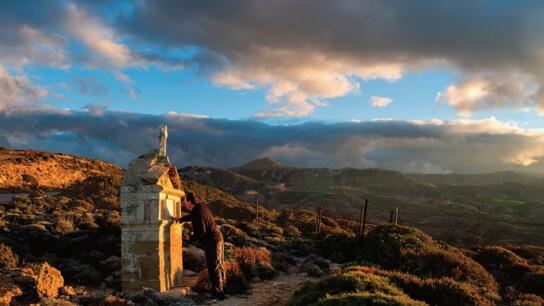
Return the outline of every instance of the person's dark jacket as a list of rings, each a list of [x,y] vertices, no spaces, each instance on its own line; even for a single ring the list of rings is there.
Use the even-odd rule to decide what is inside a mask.
[[[195,204],[195,205],[191,212],[186,216],[180,219],[179,218],[179,222],[186,222],[191,221],[195,240],[203,242],[216,241],[223,240],[221,232],[219,228],[216,224],[213,216],[209,208],[204,204]]]

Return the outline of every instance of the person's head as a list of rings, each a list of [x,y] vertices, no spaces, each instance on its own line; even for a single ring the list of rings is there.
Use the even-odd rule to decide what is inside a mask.
[[[192,211],[197,202],[196,197],[193,192],[187,192],[186,195],[184,204],[185,208],[189,211]]]

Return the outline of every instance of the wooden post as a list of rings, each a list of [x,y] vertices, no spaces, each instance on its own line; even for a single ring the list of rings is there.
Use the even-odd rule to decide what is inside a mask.
[[[319,235],[320,223],[320,219],[319,221],[320,215],[320,207],[319,204],[316,208],[316,226],[315,231],[316,235]]]
[[[322,220],[323,216],[324,208],[323,204],[320,204],[320,209],[319,226],[319,234],[321,233],[322,225]]]
[[[394,224],[397,225],[398,225],[399,212],[399,208],[397,207],[396,206],[395,213]]]
[[[362,204],[360,207],[359,225],[359,232],[358,230],[359,236],[363,236],[363,228],[362,230],[363,225],[364,211],[364,207]]]
[[[368,199],[365,199],[365,203],[363,207],[363,205],[361,205],[360,210],[359,229],[359,234],[362,238],[364,235],[364,231],[366,223],[366,215],[368,203]]]
[[[316,209],[316,235],[318,235],[319,236],[321,232],[321,226],[323,211],[323,206],[321,203]]]
[[[256,224],[258,228],[259,225],[259,215],[258,211],[259,207],[259,196],[257,192],[255,201],[256,205],[255,209],[256,219]]]
[[[363,215],[362,231],[362,237],[366,236],[365,235],[365,229],[367,216],[368,200],[369,199],[365,199],[365,204],[364,208]]]
[[[394,211],[392,210],[391,209],[390,214],[389,224],[392,224],[393,222],[394,215]]]

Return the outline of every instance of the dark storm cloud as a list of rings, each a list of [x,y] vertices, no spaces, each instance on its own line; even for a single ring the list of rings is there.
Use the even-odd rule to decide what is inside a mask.
[[[60,111],[29,112],[0,115],[0,133],[3,144],[18,148],[29,148],[57,151],[60,147],[65,152],[107,160],[126,166],[131,159],[157,146],[158,125],[165,122],[169,128],[169,155],[178,166],[199,165],[222,167],[237,166],[256,158],[269,157],[291,165],[313,167],[375,167],[414,172],[484,172],[502,170],[519,170],[544,171],[540,162],[544,155],[544,131],[527,131],[492,118],[484,120],[432,121],[376,121],[330,124],[312,122],[298,125],[286,126],[277,126],[251,120],[241,120],[235,121],[205,118],[194,115],[171,113],[161,116],[105,111],[100,113]]]
[[[288,0],[268,1],[189,1],[166,0],[162,1],[137,1],[132,15],[121,19],[119,25],[132,35],[167,48],[199,47],[225,60],[209,62],[198,58],[198,65],[212,71],[212,78],[217,84],[237,89],[247,89],[257,86],[270,87],[269,100],[274,103],[283,102],[277,110],[261,115],[307,115],[313,111],[315,99],[339,97],[358,90],[358,83],[352,77],[398,79],[407,71],[436,67],[446,67],[460,71],[464,77],[457,84],[453,84],[440,95],[438,101],[449,103],[464,114],[483,109],[535,107],[544,111],[544,91],[539,89],[544,82],[544,39],[540,33],[544,23],[544,5],[538,1],[439,1],[417,0],[392,1],[312,0],[292,1]]]

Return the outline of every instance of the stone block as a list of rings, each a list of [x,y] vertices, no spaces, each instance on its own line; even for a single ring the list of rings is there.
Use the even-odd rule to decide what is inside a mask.
[[[135,188],[131,186],[122,186],[121,189],[121,193],[131,193],[135,191]]]

